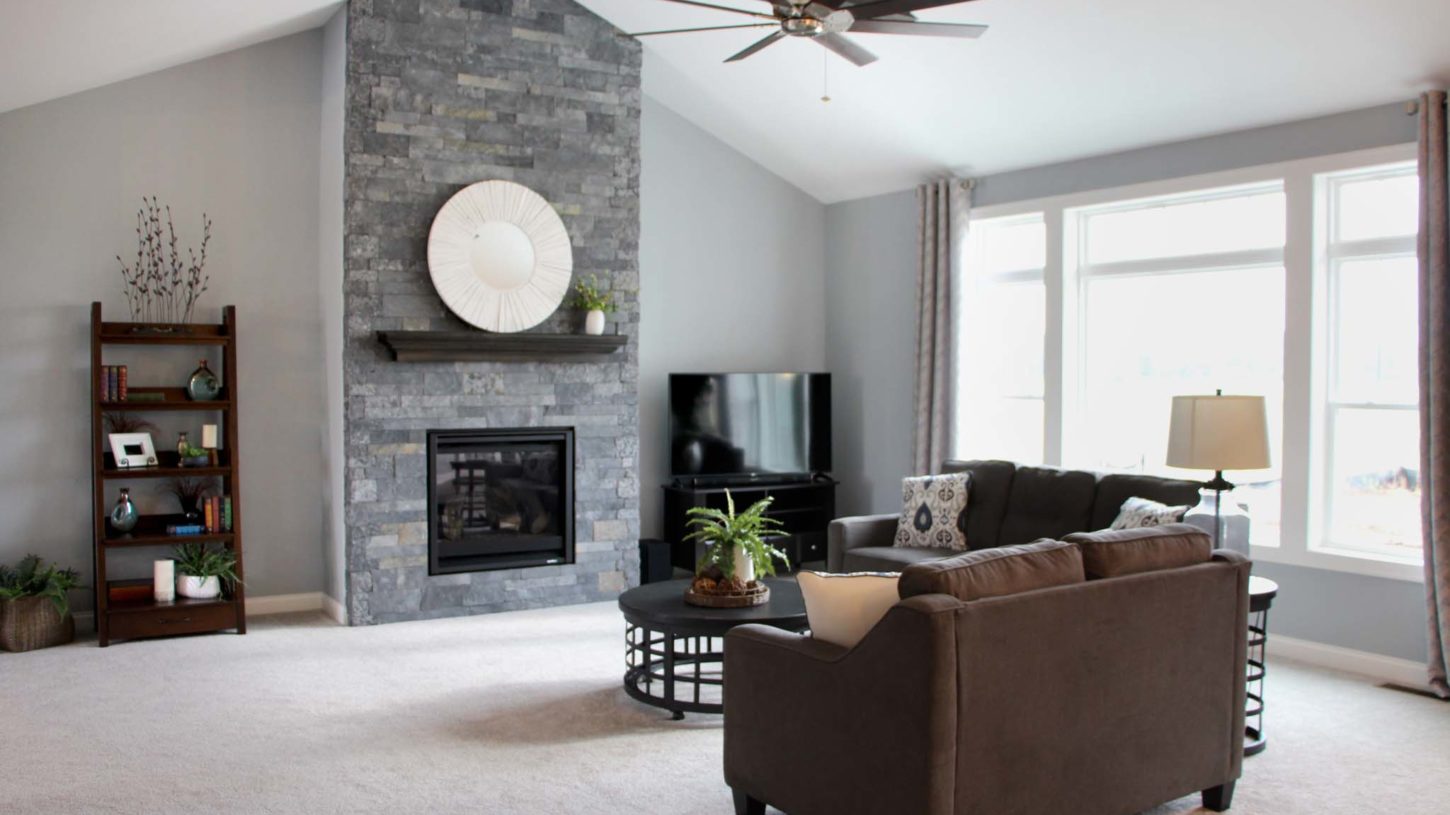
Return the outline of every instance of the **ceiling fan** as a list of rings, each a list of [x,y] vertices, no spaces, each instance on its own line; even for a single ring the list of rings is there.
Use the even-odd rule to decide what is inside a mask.
[[[788,37],[808,38],[861,67],[878,60],[877,56],[844,35],[848,32],[855,34],[899,34],[959,38],[978,38],[988,29],[985,25],[937,23],[919,21],[912,14],[917,11],[962,3],[970,0],[765,0],[771,6],[771,13],[756,12],[694,0],[663,0],[668,2],[716,10],[755,18],[758,22],[692,28],[637,32],[625,36],[639,37],[718,30],[776,28],[769,35],[725,60],[731,62],[743,60]]]

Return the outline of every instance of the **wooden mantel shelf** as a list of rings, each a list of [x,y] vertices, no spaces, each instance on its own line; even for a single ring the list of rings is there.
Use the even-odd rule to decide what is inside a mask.
[[[604,358],[628,344],[628,337],[621,335],[548,334],[532,333],[501,334],[477,331],[378,331],[377,339],[389,352],[393,361],[404,362],[586,360]]]

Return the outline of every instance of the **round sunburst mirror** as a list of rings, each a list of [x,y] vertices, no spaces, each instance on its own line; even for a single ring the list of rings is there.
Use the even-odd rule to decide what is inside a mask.
[[[572,272],[572,249],[563,221],[545,199],[529,188],[508,181],[484,181],[467,186],[449,199],[434,218],[428,241],[428,264],[433,285],[451,312],[480,329],[503,333],[518,332],[539,324],[558,308],[567,293]]]

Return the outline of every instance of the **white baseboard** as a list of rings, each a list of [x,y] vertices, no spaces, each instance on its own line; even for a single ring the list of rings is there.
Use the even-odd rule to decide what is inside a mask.
[[[323,613],[339,625],[347,625],[347,616],[345,607],[337,600],[324,593],[322,595],[322,607]]]
[[[1418,689],[1428,689],[1427,666],[1419,662],[1269,633],[1268,650],[1270,659],[1285,658],[1321,667],[1353,673],[1374,679]]]

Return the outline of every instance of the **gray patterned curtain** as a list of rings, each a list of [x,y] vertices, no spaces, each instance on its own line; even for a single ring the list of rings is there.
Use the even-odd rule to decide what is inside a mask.
[[[960,249],[964,246],[971,205],[971,182],[951,178],[922,185],[917,192],[919,211],[919,267],[916,294],[917,319],[915,389],[915,427],[913,461],[913,474],[937,473],[951,451],[953,346],[953,275]]]
[[[1420,100],[1419,175],[1421,187],[1419,236],[1421,471],[1422,511],[1429,620],[1429,675],[1432,688],[1443,698],[1450,699],[1450,569],[1450,188],[1450,158],[1447,154],[1446,92],[1425,93]]]

